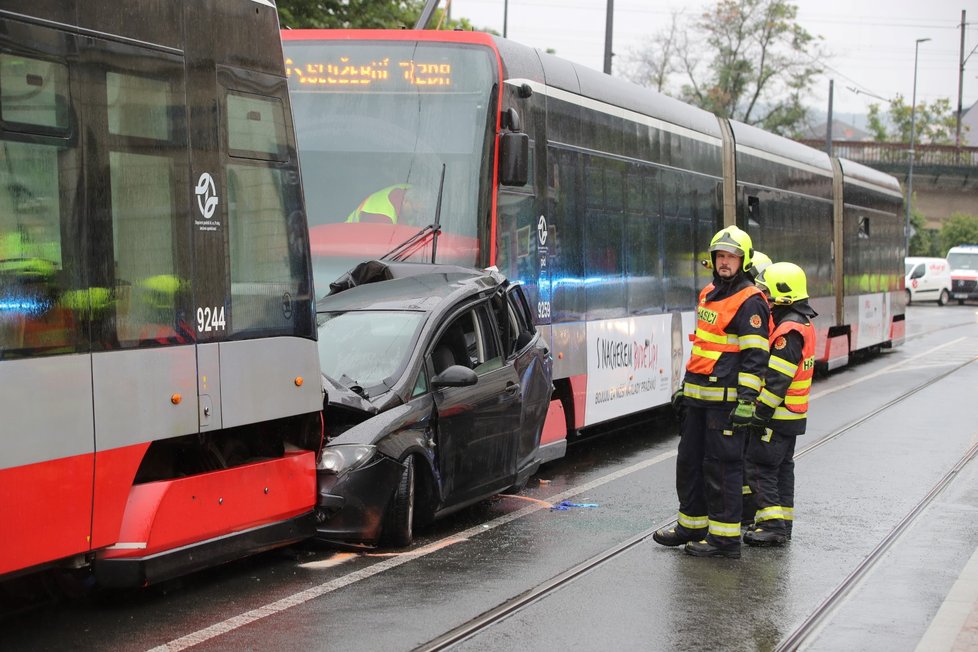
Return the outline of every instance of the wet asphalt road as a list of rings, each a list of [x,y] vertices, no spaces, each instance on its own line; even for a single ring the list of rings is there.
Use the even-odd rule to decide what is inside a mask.
[[[412,549],[362,555],[305,546],[270,553],[142,591],[109,594],[46,605],[0,621],[0,650],[146,649],[245,650],[411,650],[650,528],[668,523],[675,515],[674,468],[677,439],[675,422],[665,413],[653,425],[574,445],[566,458],[543,468],[521,496],[497,498],[425,529]],[[784,549],[745,549],[742,560],[696,559],[646,540],[542,599],[458,645],[458,650],[677,649],[771,650],[805,620],[978,439],[978,425],[971,413],[978,394],[978,323],[975,306],[918,306],[908,309],[908,341],[903,345],[815,382],[808,433],[798,442],[795,539]],[[901,535],[808,644],[815,650],[913,650],[978,542],[976,463],[970,463]],[[808,447],[919,386],[920,391],[807,453]],[[562,500],[594,506],[552,511],[548,506]]]

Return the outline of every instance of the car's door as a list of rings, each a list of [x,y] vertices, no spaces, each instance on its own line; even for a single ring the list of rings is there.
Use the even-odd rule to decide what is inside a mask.
[[[552,363],[547,346],[534,327],[526,298],[521,287],[505,284],[493,298],[491,303],[501,338],[504,356],[508,364],[512,364],[520,380],[521,406],[520,432],[515,459],[517,472],[535,460],[540,442],[540,438],[552,391]]]
[[[512,483],[515,466],[516,442],[519,432],[521,400],[519,378],[512,363],[507,363],[501,352],[486,303],[482,302],[452,315],[428,355],[434,375],[433,383],[449,364],[458,364],[474,370],[478,379],[475,385],[464,387],[434,387],[436,457],[442,477],[443,502],[445,507],[493,494]]]
[[[927,293],[925,273],[926,267],[925,263],[918,263],[914,268],[909,276],[910,282],[911,295],[914,300],[924,299],[927,298]]]

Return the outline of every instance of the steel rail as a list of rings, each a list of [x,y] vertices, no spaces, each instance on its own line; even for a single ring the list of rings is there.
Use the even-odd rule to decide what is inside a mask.
[[[651,537],[656,530],[676,521],[670,520],[640,532],[621,543],[601,552],[544,582],[518,595],[416,648],[412,652],[436,652],[448,649],[471,638],[495,624],[535,603]],[[776,648],[776,652],[795,649],[834,608],[837,604],[893,543],[910,522],[932,501],[966,463],[978,453],[978,443],[947,473],[927,495],[883,540],[810,616]],[[972,358],[916,386],[836,431],[828,434],[794,454],[796,459],[839,437],[883,412],[978,360]]]

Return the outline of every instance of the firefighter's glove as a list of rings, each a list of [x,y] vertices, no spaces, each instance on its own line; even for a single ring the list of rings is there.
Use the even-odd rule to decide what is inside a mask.
[[[753,401],[739,399],[737,405],[732,411],[730,415],[731,426],[733,429],[746,428],[750,427],[755,416],[755,405]]]
[[[671,405],[674,412],[680,421],[684,419],[686,412],[686,408],[685,399],[682,387],[681,387],[671,396]]]
[[[769,418],[760,415],[755,412],[751,419],[749,426],[751,435],[755,434],[759,437],[764,437],[767,433],[766,429],[769,427]]]

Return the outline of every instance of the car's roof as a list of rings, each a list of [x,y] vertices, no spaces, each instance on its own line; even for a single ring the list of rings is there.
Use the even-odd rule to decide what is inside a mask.
[[[388,280],[369,280],[327,295],[317,301],[317,312],[356,310],[413,310],[430,312],[445,304],[454,303],[464,297],[497,287],[503,278],[496,273],[451,265],[412,263],[387,264],[383,278]]]

